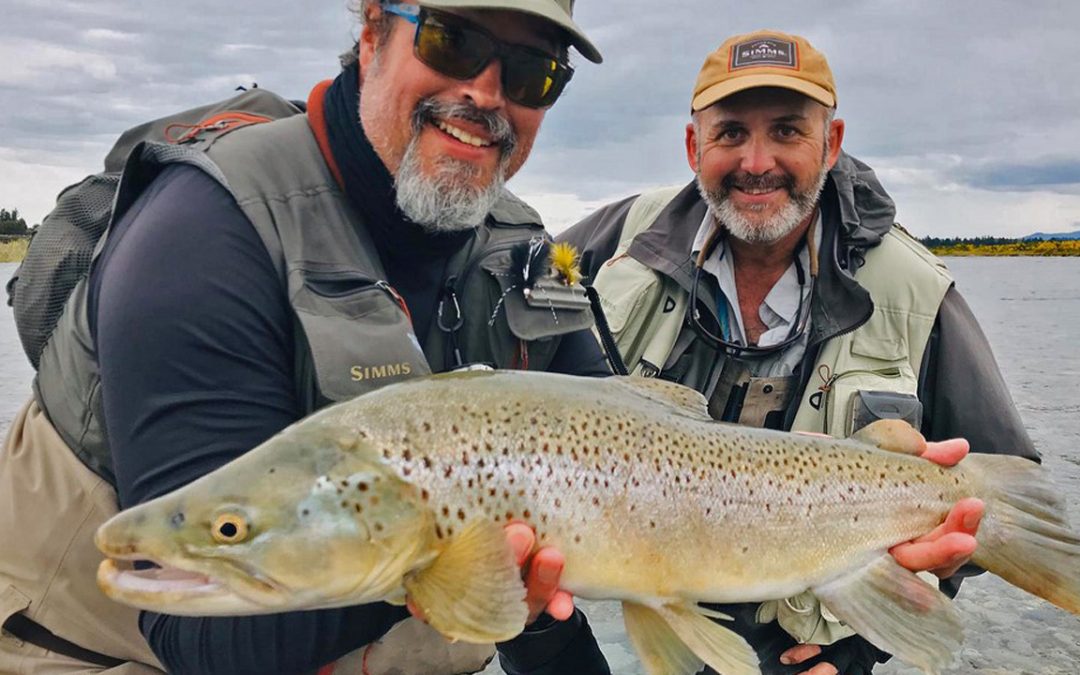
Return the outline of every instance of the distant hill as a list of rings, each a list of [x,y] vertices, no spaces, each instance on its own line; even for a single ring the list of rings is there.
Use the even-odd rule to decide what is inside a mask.
[[[1023,238],[1024,241],[1051,240],[1080,240],[1080,230],[1066,233],[1044,233],[1040,232],[1034,233]]]

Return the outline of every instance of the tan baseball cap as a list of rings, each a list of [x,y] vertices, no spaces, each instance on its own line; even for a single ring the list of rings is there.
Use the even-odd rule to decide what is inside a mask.
[[[776,31],[764,30],[731,37],[708,56],[696,82],[692,106],[694,112],[702,110],[732,94],[752,88],[765,87],[777,87],[797,91],[831,108],[835,108],[837,103],[834,78],[824,55],[813,47],[805,38]]]
[[[572,18],[574,0],[419,0],[419,5],[437,8],[452,9],[499,9],[523,12],[538,16],[553,23],[567,33],[573,46],[588,60],[595,63],[601,63],[604,58]]]

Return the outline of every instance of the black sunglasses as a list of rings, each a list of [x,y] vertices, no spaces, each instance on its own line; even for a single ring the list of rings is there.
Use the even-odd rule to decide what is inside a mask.
[[[401,17],[417,26],[414,42],[414,52],[419,60],[437,72],[457,80],[469,80],[480,74],[495,57],[501,60],[501,82],[506,98],[518,104],[532,108],[550,107],[561,94],[574,72],[571,66],[543,50],[527,46],[507,44],[476,24],[455,15],[413,5],[398,3],[385,3],[380,6],[386,12]]]

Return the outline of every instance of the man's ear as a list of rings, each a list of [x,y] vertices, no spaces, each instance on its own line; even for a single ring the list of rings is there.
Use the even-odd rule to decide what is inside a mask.
[[[841,119],[834,119],[830,122],[829,131],[829,144],[830,151],[827,160],[830,169],[835,165],[841,152],[845,129],[845,122]]]
[[[696,124],[693,122],[687,124],[685,142],[686,146],[687,160],[690,167],[695,174],[698,174],[699,166],[698,145]]]
[[[369,5],[366,9],[366,13],[358,42],[358,59],[361,71],[361,77],[365,73],[367,68],[374,59],[376,51],[379,47],[379,38],[378,31],[372,27],[373,23],[373,19],[379,19],[377,12],[382,11],[374,5]]]

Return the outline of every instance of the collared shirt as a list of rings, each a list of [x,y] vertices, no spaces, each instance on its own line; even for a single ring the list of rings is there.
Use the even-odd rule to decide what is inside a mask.
[[[778,344],[786,340],[799,320],[800,292],[803,296],[803,312],[809,312],[810,282],[800,286],[794,261],[769,292],[759,308],[759,317],[768,329],[758,339],[758,346],[765,347]],[[725,339],[740,345],[748,344],[740,310],[733,264],[726,238],[719,243],[704,264],[703,270],[716,278],[722,297],[717,298],[717,309]],[[779,353],[753,357],[744,357],[754,377],[776,377],[792,375],[805,353],[809,330],[798,341]],[[703,220],[695,239],[693,250],[695,257],[704,246],[716,222],[711,208]],[[821,250],[821,216],[819,211],[814,228],[815,250]],[[799,260],[804,270],[809,274],[810,256],[806,246],[799,249]]]

